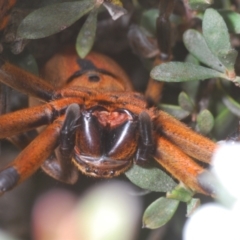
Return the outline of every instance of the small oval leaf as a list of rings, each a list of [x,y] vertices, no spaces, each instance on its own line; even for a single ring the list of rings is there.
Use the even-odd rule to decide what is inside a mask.
[[[91,50],[92,46],[93,46],[96,33],[97,23],[97,19],[98,9],[95,9],[90,12],[90,13],[81,29],[77,37],[76,44],[76,49],[78,54],[81,58],[85,58],[85,57]]]
[[[201,62],[210,67],[216,70],[225,73],[226,69],[216,56],[214,56],[208,47],[208,46],[205,40],[201,34],[197,31],[192,29],[189,29],[184,33],[183,38],[184,43],[188,51],[194,56]]]
[[[160,103],[159,108],[162,110],[168,113],[178,119],[181,120],[189,116],[190,114],[191,113],[183,109],[179,106],[167,104],[161,104]]]
[[[223,74],[217,71],[197,65],[190,63],[174,62],[170,62],[168,63],[164,63],[160,65],[153,68],[150,74],[153,79],[166,82],[176,82],[193,81],[206,79],[211,78],[216,78],[220,77],[224,78],[227,77]]]
[[[200,82],[198,81],[191,81],[189,82],[183,82],[181,85],[183,90],[187,93],[190,98],[191,98],[192,102],[196,102],[195,101],[198,91]]]
[[[217,85],[219,89],[220,91],[221,89],[222,95],[223,93],[222,100],[223,104],[226,106],[231,113],[238,117],[240,117],[240,104],[236,101],[229,95],[228,94],[225,90],[222,84],[221,85],[221,81],[219,81],[218,80]]]
[[[231,97],[230,96],[226,94],[226,96],[225,94],[222,98],[222,100],[224,104],[228,109],[231,113],[232,112],[235,116],[240,117],[240,104]]]
[[[193,112],[194,108],[194,105],[191,99],[185,92],[181,92],[178,97],[178,102],[181,108],[188,112]]]
[[[214,125],[214,118],[210,111],[206,109],[202,111],[201,111],[199,115],[197,117],[197,126],[201,133],[205,135],[209,133],[212,129]]]
[[[145,10],[142,15],[141,18],[140,26],[146,29],[153,35],[157,34],[156,33],[156,19],[158,18],[159,14],[159,13],[158,9],[148,9],[150,10]]]
[[[229,133],[229,128],[230,130],[233,125],[237,126],[238,123],[237,122],[238,120],[236,116],[230,112],[228,108],[223,108],[220,113],[215,117],[215,121],[214,125],[213,132],[214,135],[217,140],[225,139],[226,137]]]
[[[179,203],[179,201],[174,199],[168,199],[164,197],[161,197],[152,203],[145,211],[143,217],[143,227],[145,227],[151,229],[155,229],[160,227],[166,224],[172,217],[176,211],[178,207]]]
[[[209,48],[215,56],[219,56],[219,51],[226,52],[226,53],[233,48],[231,48],[230,40],[227,27],[226,24],[221,16],[216,10],[212,9],[207,9],[205,12],[203,19],[202,28],[203,26],[203,35],[206,41]]]
[[[130,181],[136,185],[144,189],[151,190],[149,191],[164,192],[170,191],[177,185],[173,180],[173,179],[164,172],[158,168],[154,167],[148,168],[144,168],[137,165],[133,165],[133,167],[128,170],[125,174]]]
[[[52,4],[42,8],[36,10],[31,13],[23,20],[19,26],[17,34],[20,38],[33,39],[43,38],[51,35],[61,31],[67,28],[92,9],[94,8],[95,4],[95,0],[84,0],[86,1],[67,2]]]
[[[231,32],[238,34],[240,33],[240,14],[236,12],[228,10],[218,10],[218,11],[221,15],[226,23],[229,30]]]
[[[213,3],[213,0],[189,0],[188,3],[191,9],[197,11],[201,11],[206,9],[209,5]]]
[[[187,204],[187,212],[186,216],[188,217],[194,213],[196,209],[200,206],[201,202],[199,198],[192,198]]]

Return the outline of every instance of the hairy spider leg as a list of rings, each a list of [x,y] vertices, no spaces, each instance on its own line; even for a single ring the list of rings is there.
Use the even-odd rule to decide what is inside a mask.
[[[207,195],[212,193],[206,190],[198,181],[198,177],[207,170],[201,167],[182,151],[176,146],[163,137],[157,137],[157,147],[155,152],[154,157],[158,163],[162,166],[173,176],[181,182],[182,182],[188,187],[193,190]]]
[[[44,81],[40,78],[13,65],[1,59],[0,62],[0,81],[8,86],[17,90],[21,92],[32,96],[45,101],[49,101],[52,100],[55,92],[54,88],[49,84]]]
[[[179,121],[163,111],[159,111],[159,114],[157,120],[157,126],[160,126],[161,131],[164,136],[169,140],[180,148],[184,152],[188,155],[201,161],[209,164],[211,162],[211,158],[213,154],[217,147],[216,143],[205,137],[195,132]]]
[[[84,102],[78,98],[66,98],[64,99],[60,99],[52,102],[30,108],[31,109],[24,109],[20,110],[10,113],[4,115],[0,117],[0,138],[4,138],[21,133],[22,132],[31,130],[44,125],[51,124],[54,119],[64,113],[66,109],[71,103],[76,103],[81,104]]]
[[[31,176],[41,165],[51,154],[53,150],[57,147],[61,128],[63,123],[64,116],[56,120],[50,125],[29,144],[17,157],[13,162],[8,165],[5,169],[0,172],[0,195],[7,191],[11,189],[15,186],[23,181],[27,178]]]

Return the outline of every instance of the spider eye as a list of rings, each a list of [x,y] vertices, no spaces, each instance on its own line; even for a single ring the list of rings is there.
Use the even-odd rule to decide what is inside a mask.
[[[100,77],[98,75],[94,74],[88,76],[88,80],[91,82],[96,82],[100,81]]]

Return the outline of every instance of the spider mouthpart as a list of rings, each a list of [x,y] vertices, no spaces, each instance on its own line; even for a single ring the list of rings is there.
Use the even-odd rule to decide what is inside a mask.
[[[121,161],[109,159],[107,156],[95,157],[84,156],[79,153],[75,152],[74,156],[73,156],[72,160],[76,167],[83,173],[89,176],[100,178],[111,178],[119,175],[123,172],[127,170],[132,164],[132,161],[128,160],[129,161]]]

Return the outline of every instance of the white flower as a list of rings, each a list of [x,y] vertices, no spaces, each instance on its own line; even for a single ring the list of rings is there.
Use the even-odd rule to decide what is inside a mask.
[[[198,208],[194,214],[189,218],[184,228],[183,233],[183,240],[211,240],[215,239],[220,240],[224,240],[228,239],[235,240],[240,240],[240,233],[239,229],[240,219],[240,189],[239,185],[240,181],[240,144],[224,144],[220,145],[213,157],[213,166],[211,171],[216,177],[219,181],[221,185],[225,190],[228,195],[227,198],[232,199],[234,198],[234,202],[233,199],[231,206],[227,207],[224,206],[219,203],[212,203],[206,204]],[[221,195],[218,196],[220,202],[225,202],[225,199],[221,199]],[[222,191],[221,190],[217,190],[217,193]]]

